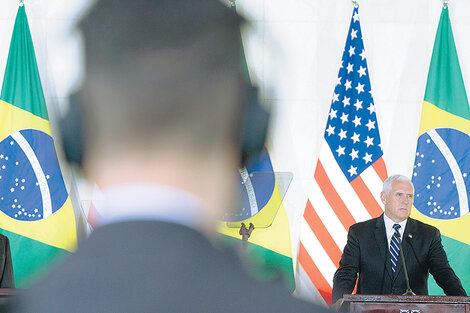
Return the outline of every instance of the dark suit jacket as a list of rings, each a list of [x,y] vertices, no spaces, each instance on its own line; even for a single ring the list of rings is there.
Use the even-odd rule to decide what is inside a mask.
[[[5,236],[0,234],[0,288],[15,288],[12,262],[10,249],[9,242],[8,238]]]
[[[339,267],[334,276],[333,283],[333,302],[345,295],[353,291],[358,276],[357,294],[403,294],[406,290],[406,284],[401,259],[399,259],[395,276],[392,274],[390,256],[386,235],[383,216],[350,226],[348,234],[348,240],[343,252]],[[408,217],[402,241],[402,247],[408,272],[411,289],[418,295],[428,295],[427,281],[430,272],[439,286],[443,289],[446,295],[467,295],[456,275],[449,265],[446,254],[441,243],[439,229]]]
[[[236,257],[224,250],[216,248],[202,235],[193,229],[172,223],[151,221],[113,223],[98,229],[65,262],[16,301],[8,312],[190,312],[330,312],[327,309],[293,298],[281,282],[270,284],[255,281],[245,273]]]

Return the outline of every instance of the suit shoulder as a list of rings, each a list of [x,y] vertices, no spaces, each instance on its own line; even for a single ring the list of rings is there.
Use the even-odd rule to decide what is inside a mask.
[[[371,227],[375,227],[377,223],[377,222],[380,217],[376,218],[373,218],[365,221],[359,222],[350,226],[350,230],[356,230],[367,229]]]
[[[409,218],[409,220],[410,222],[415,224],[416,229],[420,230],[419,231],[419,232],[434,233],[438,232],[440,233],[439,229],[433,226],[422,222],[411,218]]]

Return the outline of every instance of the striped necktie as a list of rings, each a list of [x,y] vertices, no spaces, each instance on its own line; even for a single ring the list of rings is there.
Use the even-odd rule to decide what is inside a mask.
[[[398,224],[394,224],[393,227],[395,231],[394,235],[392,237],[390,245],[391,265],[393,274],[395,274],[396,269],[398,262],[398,258],[400,250],[399,245],[399,241],[400,235],[399,230],[401,226]],[[395,235],[398,234],[398,236]]]

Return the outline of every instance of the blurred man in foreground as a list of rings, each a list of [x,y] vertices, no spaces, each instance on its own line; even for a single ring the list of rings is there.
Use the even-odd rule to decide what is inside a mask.
[[[240,164],[242,123],[246,102],[247,87],[242,78],[239,35],[239,28],[243,21],[234,11],[215,0],[101,0],[79,24],[84,36],[86,64],[86,79],[80,94],[83,115],[82,124],[84,143],[83,168],[86,175],[103,189],[104,201],[101,205],[103,216],[100,227],[56,270],[17,300],[15,310],[19,312],[328,312],[326,309],[294,299],[282,285],[263,284],[252,280],[242,269],[235,256],[216,247],[214,234],[216,220],[232,205],[237,169]]]

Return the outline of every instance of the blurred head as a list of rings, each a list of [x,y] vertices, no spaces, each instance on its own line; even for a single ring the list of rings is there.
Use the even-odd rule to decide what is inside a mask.
[[[398,223],[408,218],[411,212],[411,208],[413,204],[414,194],[414,188],[410,179],[402,175],[394,175],[389,177],[384,181],[383,190],[381,193],[381,199],[384,205],[384,210],[386,215],[395,222]]]
[[[243,21],[233,10],[216,0],[100,0],[78,25],[84,37],[86,72],[86,79],[79,95],[84,117],[85,167],[87,160],[133,153],[148,154],[175,148],[196,155],[204,155],[220,151],[237,152],[239,148],[241,104],[245,96],[240,63],[240,43],[239,28]]]

